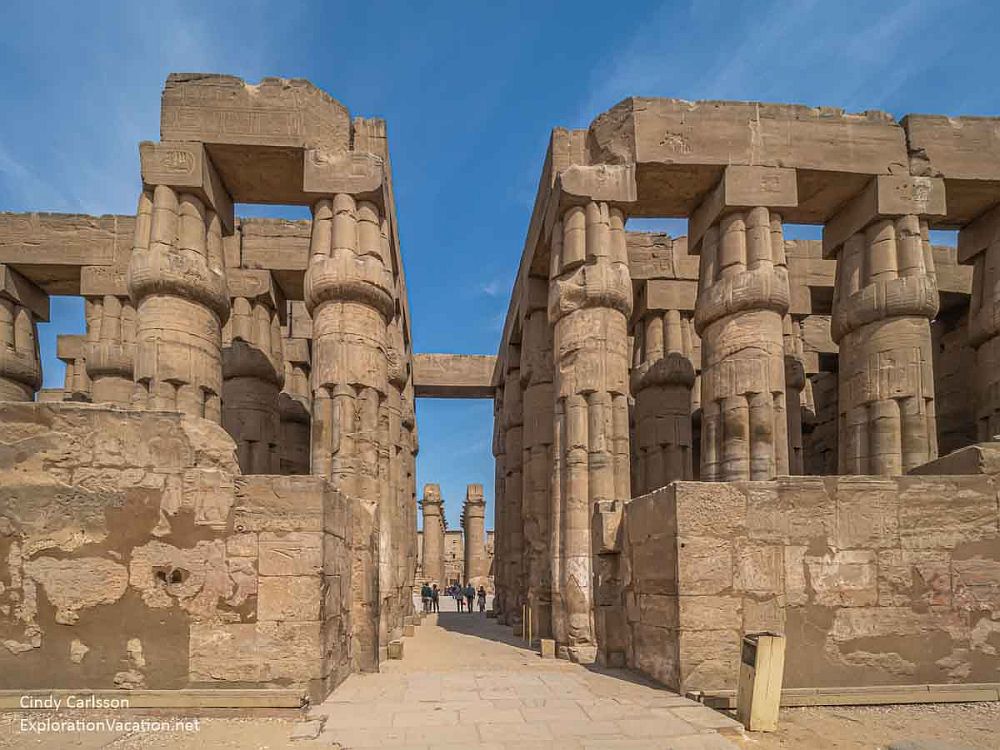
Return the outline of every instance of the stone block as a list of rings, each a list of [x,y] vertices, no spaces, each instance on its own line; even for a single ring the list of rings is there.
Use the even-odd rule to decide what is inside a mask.
[[[415,629],[414,625],[410,624],[404,624],[403,627],[403,634],[402,632],[403,637],[413,637],[415,634]]]
[[[735,585],[733,547],[731,543],[711,537],[677,537],[677,590],[689,594],[717,594]],[[743,580],[754,571],[748,571],[741,574]]]
[[[317,622],[258,622],[256,625],[258,646],[261,657],[261,679],[268,682],[275,681],[291,682],[295,684],[304,684],[310,680],[322,677],[323,657],[321,624]]]
[[[540,658],[551,659],[555,658],[556,654],[555,641],[551,639],[543,638],[540,641]]]
[[[258,621],[286,621],[297,622],[314,621],[320,619],[320,608],[322,597],[320,576],[261,576],[258,580]]]
[[[188,658],[189,679],[194,683],[209,682],[258,682],[261,678],[261,664],[258,647],[257,626],[252,623],[205,623],[193,622],[190,627]]]
[[[740,597],[725,595],[693,596],[682,594],[677,598],[679,630],[684,631],[710,629],[740,629],[742,622],[742,603]],[[647,620],[644,613],[643,620]]]
[[[756,543],[749,541],[738,541],[734,546],[735,572],[733,578],[733,589],[737,591],[761,595],[773,595],[783,592],[784,552],[782,545]]]
[[[812,590],[812,599],[817,605],[833,607],[855,607],[876,605],[878,598],[876,555],[873,550],[845,550],[826,554],[822,556],[805,556],[804,561]]]
[[[898,546],[900,501],[898,488],[894,480],[862,477],[840,477],[835,480],[836,515],[835,546],[840,549],[859,548],[888,548]]]
[[[676,521],[677,533],[682,536],[710,537],[714,536],[723,537],[742,532],[747,523],[747,496],[736,486],[730,483],[690,482],[678,482],[673,485],[676,498]]]
[[[233,523],[236,531],[322,531],[324,518],[324,494],[326,483],[321,477],[303,476],[258,476],[240,476],[235,478],[236,500]]]
[[[198,196],[208,207],[216,212],[224,228],[224,234],[230,235],[234,232],[235,220],[233,201],[202,143],[193,142],[146,142],[140,143],[140,156],[142,181],[150,189],[158,185],[165,185],[176,189],[181,192],[189,192]]]
[[[388,659],[403,659],[403,640],[395,640],[388,643]]]
[[[900,546],[908,548],[950,548],[965,543],[997,538],[998,515],[995,486],[989,477],[901,477],[897,480],[899,485],[899,528]]]
[[[319,574],[323,569],[322,532],[260,532],[259,537],[259,571],[262,576],[305,576]]]

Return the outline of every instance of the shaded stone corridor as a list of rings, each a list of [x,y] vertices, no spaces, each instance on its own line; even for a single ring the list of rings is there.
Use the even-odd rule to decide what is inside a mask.
[[[517,748],[562,748],[575,750],[593,748],[667,748],[679,750],[722,750],[736,747],[719,732],[738,732],[738,725],[726,716],[658,687],[625,670],[586,667],[560,660],[542,659],[506,628],[478,613],[456,613],[453,600],[443,598],[440,615],[429,615],[405,643],[404,659],[383,664],[380,674],[354,674],[310,715],[325,722],[318,744],[338,743],[342,748]]]

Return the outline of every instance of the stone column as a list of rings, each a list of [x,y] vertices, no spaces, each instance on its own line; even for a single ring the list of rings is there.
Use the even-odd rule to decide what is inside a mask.
[[[444,564],[444,534],[443,505],[439,485],[435,484],[425,484],[423,494],[423,498],[420,503],[423,515],[422,546],[422,564],[424,578],[431,583],[436,583],[443,588],[445,579]]]
[[[86,339],[85,335],[68,335],[64,334],[57,337],[56,357],[65,364],[63,396],[63,401],[86,402],[91,402],[91,382],[87,372],[86,361],[84,357],[84,347]]]
[[[771,209],[793,206],[797,203],[796,174],[791,168],[727,167],[718,186],[695,211],[690,222],[692,250],[701,255],[698,297],[694,321],[702,343],[701,401],[702,413],[701,481],[767,480],[788,473],[788,444],[782,319],[789,307],[789,292],[781,216]]]
[[[552,473],[552,442],[554,417],[552,331],[547,314],[548,280],[530,276],[527,281],[522,332],[520,376],[523,396],[523,476],[522,504],[524,559],[527,603],[532,607],[532,631],[540,638],[552,638],[551,558],[549,522]]]
[[[90,398],[95,403],[104,403],[122,407],[129,407],[135,390],[134,373],[136,325],[136,312],[128,295],[124,277],[120,274],[109,274],[104,267],[83,267],[81,271],[81,293],[84,297],[87,332],[83,347],[83,357],[89,382]]]
[[[958,244],[959,262],[973,265],[973,288],[969,311],[969,340],[976,352],[976,368],[970,379],[974,385],[976,432],[978,441],[995,440],[1000,433],[1000,207],[995,207],[960,231]]]
[[[522,621],[522,607],[526,602],[524,559],[523,472],[523,403],[520,379],[520,345],[509,344],[505,358],[506,374],[504,381],[503,405],[504,467],[504,527],[506,542],[504,551],[505,609],[505,624],[516,626]]]
[[[140,408],[175,411],[221,423],[222,327],[229,317],[229,299],[223,249],[223,232],[232,233],[232,206],[201,144],[143,144],[140,148],[144,187],[138,203],[133,248],[127,274],[127,289],[137,314],[133,404]]]
[[[925,215],[944,215],[944,183],[941,179],[903,176],[878,176],[825,225],[823,243],[824,256],[837,258],[831,334],[839,346],[839,473],[898,475],[937,457],[937,435],[934,411],[934,386],[930,322],[938,311],[939,298]]]
[[[554,328],[554,377],[555,415],[554,445],[559,445],[560,455],[555,459],[560,477],[560,603],[566,642],[558,644],[562,654],[575,661],[590,662],[596,658],[599,635],[595,627],[593,585],[597,562],[591,536],[591,515],[599,503],[630,499],[628,395],[629,346],[627,324],[633,306],[622,210],[609,203],[595,200],[567,208],[552,228],[549,319]]]
[[[505,439],[503,401],[503,383],[495,390],[494,401],[493,442],[492,450],[494,457],[495,478],[494,507],[494,547],[493,568],[494,590],[494,608],[499,622],[505,622],[509,608],[507,602],[506,566],[507,532],[506,505],[506,473],[504,447]]]
[[[281,472],[280,449],[281,432],[278,399],[284,382],[285,370],[280,323],[284,300],[268,271],[237,269],[229,269],[229,289],[232,300],[232,316],[223,331],[223,426],[236,442],[238,460],[243,474],[277,474]]]
[[[463,511],[464,563],[464,580],[471,583],[475,586],[485,586],[488,570],[488,565],[486,557],[485,518],[485,502],[483,494],[483,488],[481,484],[468,484]]]
[[[309,340],[305,338],[295,338],[285,337],[282,343],[284,358],[284,387],[278,398],[278,409],[280,421],[280,473],[302,475],[310,473],[310,443],[312,396],[310,384],[311,361]]]
[[[802,400],[807,383],[805,369],[801,322],[790,314],[783,318],[783,331],[787,420],[789,475],[804,475]]]
[[[674,481],[693,479],[692,424],[692,389],[695,380],[692,313],[681,308],[692,306],[696,295],[696,283],[683,281],[650,280],[646,285],[646,292],[634,337],[635,363],[631,376],[631,388],[634,399],[636,476],[637,484],[633,489],[637,496],[649,493]]]
[[[48,296],[32,282],[9,266],[0,263],[0,401],[32,401],[42,382],[42,372],[37,337],[37,320],[48,320]]]
[[[381,216],[375,203],[355,200],[350,194],[338,194],[314,204],[309,261],[305,279],[306,304],[313,321],[313,362],[312,373],[313,407],[312,473],[328,477],[343,491],[377,505],[381,491],[379,463],[381,416],[388,390],[387,326],[394,314],[392,265],[381,240]]]

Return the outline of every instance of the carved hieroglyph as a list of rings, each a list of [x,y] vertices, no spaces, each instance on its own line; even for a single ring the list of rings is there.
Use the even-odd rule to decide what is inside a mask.
[[[832,336],[839,346],[839,470],[845,474],[901,474],[936,457],[937,449],[930,323],[938,311],[938,292],[926,221],[913,214],[877,220],[851,235],[839,249],[833,305]]]
[[[701,481],[766,480],[788,472],[788,450],[782,317],[788,309],[789,293],[781,217],[763,206],[724,215],[719,222],[706,230],[701,242],[701,264],[695,324],[702,341],[702,422]]]
[[[599,637],[595,630],[592,587],[595,574],[591,537],[591,513],[599,503],[630,498],[628,403],[628,374],[629,360],[627,322],[633,305],[624,230],[624,216],[619,208],[604,202],[593,201],[568,208],[553,228],[550,274],[549,319],[554,328],[555,396],[554,444],[559,446],[560,502],[559,607],[566,656],[581,661],[594,661]]]
[[[696,336],[690,314],[673,309],[662,311],[650,310],[642,320],[635,337],[636,365],[631,374],[631,387],[634,398],[635,430],[637,445],[633,447],[636,460],[635,475],[638,486],[632,489],[637,496],[651,492],[673,481],[693,479],[693,464],[691,424],[692,393],[695,377],[693,340]]]
[[[162,184],[140,194],[136,221],[134,245],[128,270],[128,290],[137,314],[134,404],[142,408],[177,411],[221,423],[222,363],[222,327],[229,315],[229,301],[222,245],[222,226],[218,215],[193,194],[180,192]]]
[[[528,285],[522,334],[520,378],[523,396],[522,507],[523,531],[523,559],[526,587],[525,597],[532,610],[533,632],[540,638],[551,638],[551,569],[549,548],[553,418],[553,339],[547,313],[548,279],[531,278]]]

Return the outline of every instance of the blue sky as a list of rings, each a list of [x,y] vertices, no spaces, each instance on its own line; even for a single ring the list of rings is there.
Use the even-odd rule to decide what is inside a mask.
[[[593,117],[630,94],[695,99],[752,99],[891,111],[997,115],[995,38],[1000,6],[992,2],[779,0],[755,3],[720,0],[677,2],[452,3],[232,2],[189,1],[72,3],[47,0],[5,0],[0,53],[0,210],[133,213],[138,187],[138,141],[158,138],[159,93],[170,71],[221,72],[256,80],[267,75],[308,78],[358,114],[387,118],[416,350],[494,354],[550,130],[554,126],[585,127]],[[417,406],[421,448],[418,464],[418,494],[424,482],[440,482],[450,525],[458,526],[466,482],[482,482],[492,505],[491,403],[421,400]],[[53,322],[41,330],[46,386],[60,386],[63,368],[53,354],[56,333],[83,331],[80,301],[53,299]],[[266,207],[253,215],[277,215]]]

